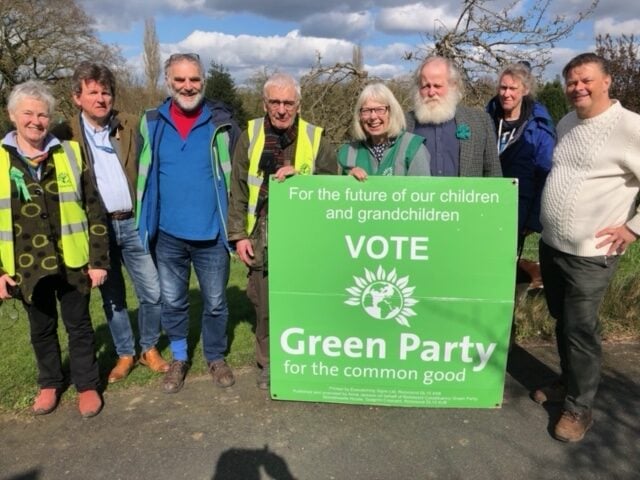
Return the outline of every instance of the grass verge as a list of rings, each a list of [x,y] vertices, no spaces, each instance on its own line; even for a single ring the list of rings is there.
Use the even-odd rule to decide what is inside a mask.
[[[600,310],[602,336],[605,341],[640,341],[640,241],[632,245],[621,259],[616,273],[612,280]],[[544,295],[542,290],[531,292],[521,298],[516,308],[516,338],[519,343],[544,343],[555,342],[554,330],[555,322],[548,312]],[[537,249],[539,235],[533,235],[528,238],[523,251],[523,258],[538,260]]]
[[[10,300],[0,305],[0,412],[20,411],[29,407],[37,391],[37,368],[29,337],[29,326],[23,307],[18,301]],[[229,308],[228,336],[230,346],[227,359],[231,366],[250,365],[254,360],[254,316],[252,307],[246,298],[246,267],[237,260],[233,259],[227,293]],[[102,383],[108,390],[117,390],[136,385],[157,384],[159,389],[161,375],[151,372],[148,368],[138,365],[124,381],[108,385],[106,381],[107,376],[117,359],[110,333],[102,308],[100,295],[97,291],[92,293],[90,309],[96,336],[96,349]],[[192,360],[190,374],[206,373],[200,338],[201,326],[200,317],[202,305],[195,275],[192,275],[190,289],[190,305],[189,353]],[[127,300],[134,330],[137,340],[137,301],[132,288],[128,288]],[[68,373],[68,345],[66,332],[60,320],[58,331],[63,358],[63,366]],[[163,335],[158,346],[164,357],[171,358],[167,338]],[[75,398],[75,391],[72,386],[64,395],[64,401]]]
[[[0,305],[0,412],[12,412],[24,410],[29,407],[37,391],[36,379],[37,375],[36,366],[29,338],[29,327],[22,306],[13,300]],[[640,243],[633,245],[621,260],[618,271],[612,281],[601,310],[603,338],[610,341],[640,341],[640,277],[637,273],[640,269]],[[229,341],[228,362],[234,367],[250,365],[254,362],[254,312],[246,297],[246,268],[235,258],[231,265],[231,274],[227,292],[230,313],[228,329]],[[521,343],[548,343],[554,341],[554,320],[549,316],[543,292],[523,296],[516,309],[516,338]],[[97,354],[102,382],[106,385],[106,377],[117,359],[103,312],[99,292],[92,295],[90,308],[96,335]],[[192,361],[190,374],[206,373],[206,368],[200,340],[200,324],[201,302],[195,276],[192,276],[190,293],[191,313],[189,340],[190,357]],[[150,385],[159,388],[161,377],[143,366],[137,366],[126,380],[106,387],[111,390],[119,390],[135,385]],[[537,235],[527,239],[523,257],[537,259]],[[68,371],[67,339],[64,327],[60,324],[59,333],[65,367]],[[129,288],[128,301],[131,319],[137,318],[137,303],[133,291]],[[170,357],[167,339],[163,336],[158,347],[166,359]],[[75,398],[75,392],[72,387],[64,396],[65,401]],[[137,322],[132,321],[135,331]]]

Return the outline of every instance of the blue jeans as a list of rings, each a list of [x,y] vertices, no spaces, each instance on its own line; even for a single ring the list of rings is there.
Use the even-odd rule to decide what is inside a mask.
[[[222,359],[227,348],[227,332],[228,310],[226,298],[226,287],[229,277],[230,260],[228,252],[221,238],[208,241],[193,241],[180,239],[160,231],[158,235],[155,250],[158,266],[162,296],[162,324],[170,341],[187,340],[189,325],[189,281],[192,263],[198,280],[203,306],[201,319],[203,351],[205,359],[210,362]]]
[[[100,288],[105,313],[118,356],[135,354],[134,338],[126,303],[126,289],[122,271],[123,262],[132,281],[139,303],[138,322],[140,337],[139,343],[141,351],[145,352],[156,345],[160,337],[161,295],[158,273],[151,255],[144,251],[135,223],[135,218],[123,220],[109,220],[110,252],[111,267],[106,281]]]

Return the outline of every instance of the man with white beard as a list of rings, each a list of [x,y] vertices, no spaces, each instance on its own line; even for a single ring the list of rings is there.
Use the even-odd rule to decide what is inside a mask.
[[[458,105],[463,95],[461,76],[453,63],[448,59],[436,55],[425,59],[416,71],[415,78],[414,110],[407,113],[407,130],[426,139],[425,144],[431,156],[431,172],[432,176],[473,177],[501,177],[502,173],[496,147],[496,135],[491,119],[486,112]]]

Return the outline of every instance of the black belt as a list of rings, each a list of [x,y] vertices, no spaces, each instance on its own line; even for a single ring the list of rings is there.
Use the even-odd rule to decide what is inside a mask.
[[[131,210],[127,211],[116,211],[108,213],[109,218],[113,220],[125,220],[129,219],[133,217],[133,212],[134,211]]]

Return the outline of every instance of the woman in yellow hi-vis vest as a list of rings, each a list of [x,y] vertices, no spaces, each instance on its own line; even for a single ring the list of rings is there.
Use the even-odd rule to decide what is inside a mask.
[[[54,410],[66,385],[62,367],[61,351],[57,334],[57,298],[60,304],[61,316],[69,337],[69,358],[72,382],[78,391],[78,406],[82,417],[96,416],[102,408],[102,400],[98,391],[99,375],[95,352],[94,334],[89,313],[89,291],[105,281],[109,264],[106,219],[94,187],[85,173],[79,147],[74,141],[62,143],[47,132],[55,102],[48,88],[42,82],[28,81],[14,87],[8,99],[9,116],[16,129],[8,133],[0,143],[0,299],[21,299],[29,318],[31,342],[37,359],[39,391],[32,408],[35,415],[47,414]]]

